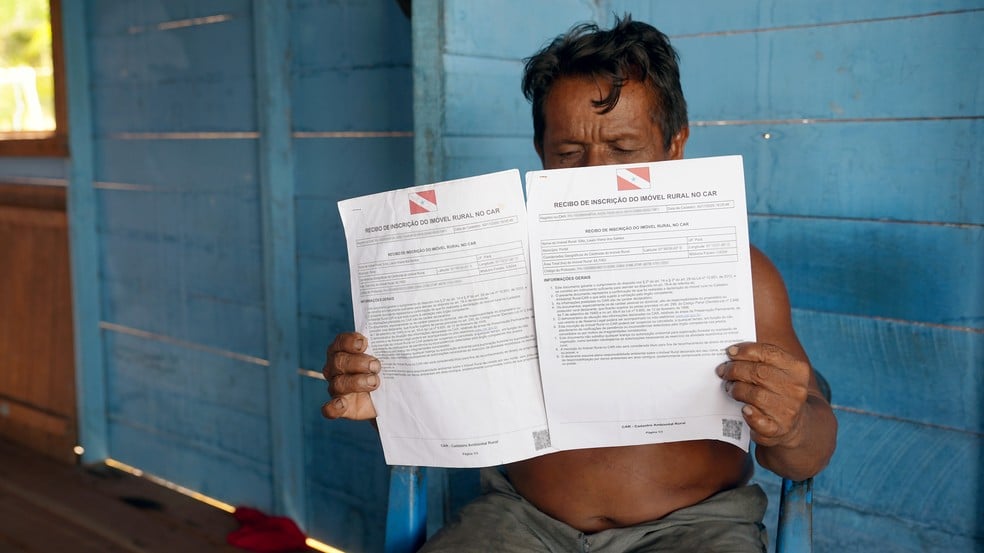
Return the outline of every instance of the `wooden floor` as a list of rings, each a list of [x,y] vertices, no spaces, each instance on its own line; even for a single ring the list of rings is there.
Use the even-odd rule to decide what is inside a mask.
[[[149,553],[244,552],[225,543],[225,536],[239,526],[231,514],[139,477],[104,466],[89,468],[59,464],[0,439],[0,553]]]

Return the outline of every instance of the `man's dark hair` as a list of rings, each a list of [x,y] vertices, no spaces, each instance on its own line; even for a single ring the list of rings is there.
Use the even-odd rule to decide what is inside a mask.
[[[646,85],[654,93],[656,113],[652,114],[655,123],[659,124],[664,140],[663,149],[669,149],[673,137],[688,124],[686,103],[681,87],[677,53],[671,45],[667,36],[649,24],[633,21],[629,14],[617,19],[611,30],[603,30],[593,23],[578,24],[526,60],[522,85],[523,93],[532,103],[535,145],[542,146],[545,123],[544,104],[552,86],[558,79],[565,77],[603,78],[612,85],[607,97],[593,103],[603,114],[611,111],[619,101],[622,86],[629,80],[636,80]]]

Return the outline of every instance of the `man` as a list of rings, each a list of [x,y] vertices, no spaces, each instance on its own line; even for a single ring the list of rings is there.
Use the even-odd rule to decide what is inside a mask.
[[[486,494],[464,508],[461,514],[423,547],[427,551],[765,551],[766,540],[761,522],[767,500],[759,487],[747,484],[754,468],[750,456],[735,446],[713,439],[639,446],[563,451],[482,472]],[[532,101],[535,149],[546,169],[682,159],[689,131],[676,54],[666,36],[649,25],[624,18],[608,31],[589,24],[573,28],[527,61],[523,82],[524,94]],[[751,256],[757,341],[728,347],[728,361],[716,368],[729,395],[744,404],[742,413],[752,432],[757,462],[779,475],[798,480],[814,476],[827,465],[835,447],[836,419],[821,394],[806,355],[792,327],[788,296],[780,275],[764,254],[752,247]],[[327,418],[374,419],[375,411],[368,393],[379,385],[380,362],[364,353],[367,339],[356,333],[342,333],[332,343],[324,371],[333,399],[322,408]]]

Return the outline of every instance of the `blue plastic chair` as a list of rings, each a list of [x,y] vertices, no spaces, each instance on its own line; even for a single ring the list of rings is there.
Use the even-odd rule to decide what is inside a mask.
[[[424,468],[413,466],[392,466],[385,540],[385,553],[414,553],[425,542],[427,531],[427,496],[426,473]],[[802,481],[782,479],[776,541],[776,553],[812,553],[812,526],[813,478]],[[824,396],[830,401],[830,388],[825,379],[817,372],[818,384]]]

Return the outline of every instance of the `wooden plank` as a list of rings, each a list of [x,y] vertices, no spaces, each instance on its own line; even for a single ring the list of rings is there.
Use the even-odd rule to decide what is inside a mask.
[[[273,506],[272,485],[272,476],[269,463],[259,463],[218,449],[205,447],[170,434],[155,433],[144,427],[137,428],[114,420],[109,426],[115,459],[161,478],[228,504],[249,506],[270,512]]]
[[[308,465],[306,488],[308,495],[308,524],[312,537],[346,551],[382,551],[390,470],[383,461],[378,435],[371,425],[365,422],[341,421],[327,421],[321,417],[319,407],[327,398],[324,381],[305,377],[302,385],[303,395],[304,442],[309,447],[306,456]]]
[[[82,459],[88,463],[106,458],[109,448],[106,422],[105,369],[98,326],[101,312],[101,291],[99,275],[100,251],[96,228],[97,215],[93,183],[95,154],[92,141],[93,129],[89,47],[86,28],[87,12],[83,2],[66,2],[62,7],[62,25],[65,56],[70,157],[68,204],[75,348],[76,388],[79,419],[79,440],[84,449]]]
[[[984,42],[974,30],[984,24],[984,11],[940,17],[793,30],[781,33],[729,35],[679,39],[674,42],[681,54],[681,72],[692,121],[800,120],[806,118],[843,120],[852,118],[975,117],[984,112],[984,101],[977,97],[978,82],[965,76],[973,73],[973,62],[984,53]],[[451,135],[526,136],[530,131],[528,107],[520,91],[521,57],[531,55],[534,51],[493,59],[444,55],[447,74],[447,132]],[[729,95],[720,95],[721,82],[728,82]],[[486,25],[508,39],[515,36]],[[752,61],[759,73],[747,70]]]
[[[543,168],[533,146],[532,133],[532,123],[530,122],[530,135],[520,137],[470,137],[460,136],[448,137],[445,142],[448,168],[448,178],[456,178],[499,171],[505,169],[518,168],[525,179],[525,172]]]
[[[410,133],[413,129],[412,94],[412,75],[409,66],[388,67],[384,66],[326,71],[295,78],[292,87],[292,102],[295,107],[294,131],[307,132],[329,131],[396,132]]]
[[[330,317],[310,314],[299,314],[300,360],[300,368],[320,373],[325,363],[327,349],[337,333],[354,329],[351,307],[347,311],[341,302]],[[336,294],[340,301],[344,300],[347,290]],[[351,302],[350,296],[346,303],[350,306]]]
[[[304,257],[299,259],[299,284],[298,293],[300,312],[328,316],[336,313],[338,309],[347,306],[351,307],[351,297],[348,264],[347,260],[343,258]]]
[[[444,136],[446,132],[445,119],[447,97],[445,89],[448,77],[445,73],[444,58],[446,24],[444,20],[445,1],[441,0],[419,0],[413,5],[412,32],[414,83],[413,89],[414,143],[414,183],[429,183],[442,181],[446,171],[443,150]]]
[[[23,180],[32,181],[37,179],[42,183],[53,181],[58,182],[60,186],[64,186],[67,173],[67,164],[61,159],[29,157],[12,157],[2,156],[0,160],[0,182],[19,182]],[[27,182],[27,184],[35,184],[35,182]]]
[[[226,191],[240,194],[245,198],[259,198],[256,170],[257,147],[254,139],[180,140],[137,140],[103,139],[95,141],[95,147],[100,153],[94,164],[95,178],[102,183],[119,183],[133,185],[146,185],[171,190],[191,190],[197,193],[206,192]],[[216,160],[236,160],[236,163],[216,163]]]
[[[73,461],[71,450],[77,443],[75,374],[72,353],[74,345],[71,321],[72,307],[68,237],[64,190],[31,186],[0,186],[0,281],[0,430],[0,434],[64,462]]]
[[[676,39],[674,43],[680,53],[683,86],[693,121],[801,119],[890,118],[980,116],[984,111],[984,101],[977,93],[981,80],[966,77],[975,74],[976,61],[984,54],[984,38],[978,31],[984,24],[984,10],[937,17],[873,22],[850,25],[796,29],[782,32],[727,35]],[[720,95],[721,83],[727,83],[728,94]]]
[[[794,306],[803,309],[975,328],[984,328],[984,317],[980,283],[984,281],[984,227],[891,223],[862,221],[750,216],[749,223],[751,240],[771,258],[783,275]],[[946,267],[946,274],[962,276],[959,280],[948,281],[940,278],[940,267]]]
[[[267,381],[270,408],[268,414],[270,452],[269,458],[272,462],[274,510],[295,520],[305,521],[303,442],[301,438],[300,387],[298,374],[297,276],[294,195],[294,163],[291,133],[292,107],[289,86],[289,69],[284,62],[290,58],[289,9],[287,4],[258,0],[253,3],[254,15],[257,117],[261,134],[259,164],[261,194],[267,355],[269,362]]]
[[[811,0],[760,0],[753,2],[736,2],[729,0],[707,0],[691,9],[681,9],[681,5],[673,0],[608,0],[609,13],[621,14],[628,11],[636,19],[652,23],[668,34],[675,35],[745,31],[757,29],[779,29],[792,26],[838,24],[868,19],[916,17],[936,12],[975,9],[981,8],[980,0],[896,0],[892,2],[858,2],[850,0],[837,0],[818,3]]]
[[[64,216],[66,205],[66,191],[64,187],[5,184],[3,180],[2,172],[0,172],[0,207],[13,208],[24,208],[48,210],[62,213],[62,228],[66,228],[66,220]]]
[[[204,551],[231,552],[237,550],[225,544],[225,535],[238,526],[229,514],[131,475],[100,466],[86,470],[81,467],[59,465],[3,443],[0,447],[0,511],[9,516],[0,516],[0,546],[12,543],[17,547],[3,551],[21,552],[76,551],[146,553],[173,551]]]
[[[604,2],[586,2],[579,0],[569,0],[545,2],[531,2],[520,0],[502,0],[495,2],[473,2],[466,0],[450,0],[445,2],[447,43],[446,52],[456,55],[518,60],[529,56],[558,35],[566,31],[574,24],[603,18],[609,13]],[[414,4],[414,17],[418,7]]]
[[[90,0],[92,13],[99,15],[91,20],[91,32],[95,35],[131,34],[139,32],[167,32],[156,28],[158,24],[191,20],[219,15],[228,15],[235,19],[249,17],[251,7],[250,0],[210,0],[206,3],[194,2],[160,2],[156,0]]]
[[[447,111],[445,115],[447,134],[457,136],[520,136],[532,133],[530,105],[521,92],[521,83],[523,64],[520,60],[506,59],[492,59],[445,55],[444,62],[447,75]]]
[[[230,18],[210,24],[196,24],[195,17],[177,19],[175,28],[162,30],[157,25],[168,21],[160,20],[144,23],[139,16],[129,23],[126,32],[110,34],[95,33],[91,36],[92,76],[98,90],[131,87],[149,89],[153,86],[165,86],[176,81],[186,84],[226,81],[232,83],[250,80],[253,74],[252,52],[245,48],[216,48],[215,44],[245,44],[254,38],[249,6],[237,13],[210,6],[202,6],[199,17],[224,15]],[[146,4],[140,12],[145,18],[153,11]],[[250,100],[250,94],[240,94],[235,97],[240,100]],[[95,24],[100,26],[104,14],[100,14]]]
[[[395,67],[405,69],[409,74],[411,63],[411,23],[401,12],[396,2],[372,2],[350,1],[328,2],[305,0],[292,3],[290,24],[291,50],[291,70],[298,84],[309,77],[339,69]]]
[[[101,209],[99,229],[102,233],[124,236],[145,242],[144,247],[149,251],[154,249],[154,242],[182,243],[191,251],[199,251],[207,255],[217,255],[216,250],[227,249],[256,253],[262,246],[262,234],[259,222],[259,198],[226,191],[176,191],[155,189],[136,190],[101,189],[97,191]]]
[[[890,515],[876,512],[862,512],[836,502],[826,503],[821,500],[814,508],[814,543],[816,551],[833,553],[848,551],[891,551],[899,553],[931,553],[974,552],[984,550],[984,539],[980,536],[954,534],[918,521],[902,523]]]
[[[834,409],[839,423],[837,450],[829,466],[814,481],[814,494],[818,504],[835,504],[863,513],[893,518],[900,527],[910,525],[967,538],[979,537],[977,499],[984,490],[984,484],[976,475],[984,455],[978,434],[948,430],[911,422]],[[763,473],[756,478],[773,479],[765,469],[758,469]]]
[[[862,123],[837,123],[813,125],[753,125],[693,127],[686,151],[688,157],[738,154],[743,155],[749,212],[813,216],[984,224],[984,187],[980,186],[979,178],[984,172],[984,154],[977,145],[984,139],[984,120]]]
[[[127,392],[116,395],[116,405],[135,402],[134,396],[153,397],[166,403],[170,397],[180,397],[182,402],[230,412],[229,417],[241,416],[249,419],[266,418],[269,411],[265,380],[267,370],[265,361],[234,357],[228,353],[205,349],[195,349],[192,344],[182,344],[161,341],[152,336],[134,336],[115,330],[106,329],[105,334],[107,356],[114,389]],[[146,416],[140,415],[136,420],[143,420]],[[253,427],[252,423],[238,426]],[[192,416],[193,412],[179,416]]]
[[[299,218],[303,217],[305,207],[310,198],[323,198],[336,202],[343,199],[414,185],[413,156],[414,139],[410,137],[386,137],[382,138],[331,138],[295,139],[297,213]],[[297,237],[301,248],[307,239],[322,241],[320,237],[302,233]],[[340,220],[336,204],[332,219]]]
[[[41,506],[36,505],[16,493],[12,493],[4,483],[0,482],[0,491],[6,492],[0,495],[0,550],[9,553],[46,553],[52,551],[71,551],[79,553],[139,553],[141,550],[101,529],[93,529],[84,523],[78,524],[70,519],[62,518]]]
[[[984,333],[966,330],[795,309],[794,324],[814,366],[823,373],[831,385],[835,404],[867,412],[984,434],[984,419],[980,415],[980,406],[984,401],[984,344]],[[915,387],[920,393],[911,393]]]
[[[239,132],[254,132],[256,127],[255,106],[251,98],[243,98],[240,92],[253,86],[253,80],[248,77],[201,82],[168,81],[163,83],[110,85],[103,83],[94,89],[94,110],[99,115],[95,130],[99,137],[111,137],[119,133],[186,132],[190,133]]]
[[[259,252],[212,250],[188,247],[164,241],[158,242],[113,235],[102,235],[105,246],[104,288],[107,322],[256,357],[266,358],[262,284],[259,278],[261,264]]]

